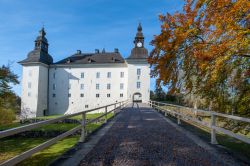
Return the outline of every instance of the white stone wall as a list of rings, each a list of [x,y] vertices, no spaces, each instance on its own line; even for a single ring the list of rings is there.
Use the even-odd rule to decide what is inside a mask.
[[[24,118],[29,118],[39,116],[43,116],[44,114],[44,110],[48,109],[47,108],[47,95],[48,75],[48,69],[46,66],[39,64],[35,64],[37,65],[33,65],[23,66],[22,83],[22,94],[21,101],[22,99],[21,108],[21,117]]]
[[[141,93],[142,102],[145,103],[148,101],[149,101],[150,95],[150,67],[148,63],[144,62],[138,63],[139,62],[135,60],[133,61],[129,61],[128,64],[128,87],[129,85],[128,92],[128,98],[131,102],[133,99],[133,95],[136,93]],[[137,75],[137,69],[141,69],[141,75]],[[140,88],[137,88],[137,82],[140,82]]]
[[[127,87],[128,73],[127,66],[121,65],[90,65],[86,65],[76,66],[72,65],[71,67],[63,66],[54,66],[50,68],[49,87],[49,110],[50,114],[69,114],[90,109],[95,108],[114,103],[115,102],[123,101],[127,99]],[[100,71],[100,78],[96,78],[96,73]],[[111,71],[111,78],[107,78],[107,73]],[[119,77],[121,72],[124,72],[124,78]],[[123,89],[120,89],[120,83],[123,83],[124,85]],[[107,89],[107,84],[111,84],[111,89]],[[99,84],[99,90],[96,89],[96,84]],[[81,73],[84,73],[84,78],[81,78]],[[81,84],[84,84],[84,89],[81,89]],[[100,110],[95,111],[97,112],[103,112],[104,109]],[[96,97],[96,93],[100,95],[99,98]],[[79,96],[84,93],[84,98]],[[68,94],[71,94],[71,97],[68,97]],[[110,94],[110,97],[107,97],[107,94]],[[123,97],[120,97],[120,94],[123,94]],[[85,108],[85,105],[88,105],[88,108]],[[55,97],[52,97],[54,93]],[[52,87],[55,86],[55,89]]]
[[[46,109],[49,115],[60,114],[70,114],[103,106],[117,102],[124,101],[128,99],[132,102],[134,94],[139,92],[142,96],[142,102],[146,102],[149,100],[150,92],[150,70],[149,66],[146,62],[130,61],[126,64],[96,64],[66,65],[62,66],[58,65],[51,65],[48,73],[48,67],[42,64],[25,65],[23,66],[22,89],[22,115],[29,118],[32,117],[43,116]],[[104,112],[103,108],[91,113]],[[141,74],[137,76],[137,69],[141,69]],[[111,72],[111,78],[107,78],[107,72]],[[96,73],[100,72],[100,78],[96,78]],[[140,82],[140,88],[137,88],[137,82]],[[107,84],[111,85],[111,89],[107,89]],[[121,83],[123,84],[123,89],[119,88]],[[84,73],[84,78],[81,78],[81,73]],[[99,84],[99,89],[96,89],[96,84]],[[121,72],[125,74],[121,79]],[[83,89],[81,89],[81,84],[85,85]],[[85,97],[80,97],[82,93]],[[95,96],[99,93],[99,97]],[[106,96],[110,93],[110,97]],[[121,98],[120,94],[124,94]],[[109,107],[110,111],[113,107]],[[70,97],[67,95],[71,94]]]

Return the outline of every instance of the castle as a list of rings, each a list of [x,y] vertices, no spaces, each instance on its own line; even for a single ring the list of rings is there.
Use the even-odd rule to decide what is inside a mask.
[[[94,53],[83,53],[79,50],[74,54],[66,58],[54,63],[52,57],[48,51],[48,42],[44,28],[41,29],[39,35],[35,41],[35,49],[28,54],[27,58],[19,62],[22,66],[22,97],[21,112],[29,118],[34,117],[38,117],[46,115],[63,114],[69,114],[90,109],[99,107],[117,102],[128,100],[136,102],[146,102],[149,100],[150,92],[150,67],[147,61],[148,53],[147,49],[144,46],[144,38],[141,24],[139,24],[134,42],[134,47],[131,51],[131,54],[125,59],[124,59],[117,48],[113,52],[99,51],[97,48]]]

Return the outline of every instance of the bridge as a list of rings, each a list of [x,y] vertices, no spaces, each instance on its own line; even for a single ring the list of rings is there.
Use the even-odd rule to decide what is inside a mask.
[[[54,123],[61,120],[78,115],[82,115],[82,124],[38,146],[2,163],[1,165],[14,165],[29,157],[33,154],[40,151],[77,131],[81,130],[80,145],[77,149],[68,156],[56,161],[52,165],[106,165],[239,165],[240,163],[231,156],[216,149],[213,145],[217,143],[216,138],[216,133],[221,132],[244,142],[250,143],[249,138],[236,134],[232,132],[216,126],[216,117],[224,117],[245,122],[250,123],[250,119],[234,116],[217,113],[210,111],[199,110],[183,107],[189,110],[192,114],[183,114],[179,109],[183,106],[179,106],[151,101],[147,104],[139,103],[131,103],[125,101],[90,110],[39,122],[0,132],[0,138],[9,136],[36,128],[46,124]],[[206,143],[192,133],[187,131],[179,126],[183,121],[192,121],[211,128],[211,144]],[[90,140],[86,141],[86,136],[85,127],[87,123],[92,123],[103,117],[107,120],[107,115],[112,112],[116,115],[114,119],[108,123],[96,133],[92,135]],[[105,108],[106,112],[102,115],[90,121],[86,122],[86,114],[95,110]],[[196,117],[201,114],[207,114],[212,117],[209,125]],[[176,118],[176,124],[174,119],[172,118]],[[174,107],[176,109],[170,109]]]

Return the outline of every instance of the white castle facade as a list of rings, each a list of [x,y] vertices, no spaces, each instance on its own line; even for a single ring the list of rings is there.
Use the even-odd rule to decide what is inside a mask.
[[[131,55],[124,59],[116,48],[113,52],[100,51],[96,49],[94,53],[83,53],[79,50],[75,54],[53,64],[53,59],[48,52],[48,42],[45,36],[46,34],[43,28],[41,31],[35,42],[35,49],[29,53],[27,58],[19,63],[23,66],[22,83],[22,114],[28,117],[37,117],[46,115],[63,114],[69,114],[103,106],[117,102],[128,100],[136,102],[146,102],[149,100],[150,92],[150,67],[147,61],[148,53],[147,49],[144,48],[144,39],[141,25],[139,24],[134,42],[135,46],[131,51]]]

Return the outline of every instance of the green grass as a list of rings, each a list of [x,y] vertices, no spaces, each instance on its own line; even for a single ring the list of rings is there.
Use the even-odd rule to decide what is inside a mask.
[[[47,125],[46,125],[36,129],[34,129],[35,131],[40,130],[57,130],[58,127],[61,131],[65,131],[74,127],[78,125],[76,124],[49,124]],[[27,123],[22,124],[16,121],[11,124],[4,125],[0,125],[0,130],[5,130],[13,128],[22,126],[23,125],[27,125]],[[89,119],[93,119],[98,117],[102,115],[102,113],[97,113],[93,114],[87,114],[86,118]],[[63,115],[52,115],[50,116],[39,117],[36,119],[42,119],[46,120],[49,119],[53,119],[61,116]],[[68,119],[82,120],[82,116],[80,115],[75,116]],[[107,117],[110,118],[114,115],[113,113],[109,113]],[[105,117],[100,118],[103,119],[105,119]]]
[[[44,138],[11,138],[9,139],[1,139],[0,144],[0,163],[10,158],[34,147],[42,143],[47,140]]]
[[[24,125],[26,124],[22,124],[18,122],[14,122],[10,124],[6,124],[0,125],[0,130],[5,130],[17,127]]]
[[[79,136],[73,136],[66,138],[51,146],[33,155],[29,158],[25,160],[18,164],[16,165],[21,166],[28,166],[26,165],[33,166],[37,166],[37,165],[41,166],[45,166],[52,162],[54,160],[76,144],[78,142],[79,138]]]
[[[79,135],[75,135],[77,136],[70,136],[47,148],[42,151],[35,154],[29,158],[18,164],[19,165],[26,165],[33,166],[38,165],[40,166],[47,165],[52,161],[61,155],[76,144],[77,143],[79,139]],[[18,138],[4,139],[0,141],[0,163],[15,156],[36,146],[50,139],[42,138],[26,138],[20,137]],[[88,124],[86,127],[87,133],[91,133],[97,129],[101,126],[101,122],[96,124]]]
[[[62,115],[50,115],[48,116],[38,117],[35,119],[44,119],[44,120],[57,118],[61,116],[64,116]],[[102,115],[104,113],[96,113],[92,114],[87,114],[86,118],[89,119],[93,119],[98,117]],[[82,115],[79,115],[71,117],[69,119],[81,120],[82,119]],[[108,116],[112,115],[110,114],[112,113],[108,114]]]
[[[47,165],[55,159],[61,155],[76,144],[77,143],[79,139],[79,135],[74,135],[76,136],[70,136],[47,148],[42,151],[35,154],[29,158],[18,164],[22,166],[26,165],[33,166],[38,165],[40,166]],[[19,137],[17,138],[1,139],[0,142],[0,163],[15,156],[36,146],[48,140],[47,138],[27,138]],[[35,131],[67,131],[79,125],[80,124],[59,123],[61,124],[52,124],[46,125],[36,129],[32,129]],[[102,122],[99,122],[95,123],[87,124],[86,129],[87,133],[91,133],[92,132],[99,128],[102,124]],[[86,118],[91,119],[98,117],[102,114],[88,114]],[[21,126],[20,125],[15,123],[7,126],[8,128]],[[113,114],[108,114],[108,118],[110,118],[115,115]],[[57,117],[54,114],[53,118]],[[6,130],[6,125],[5,128]]]

